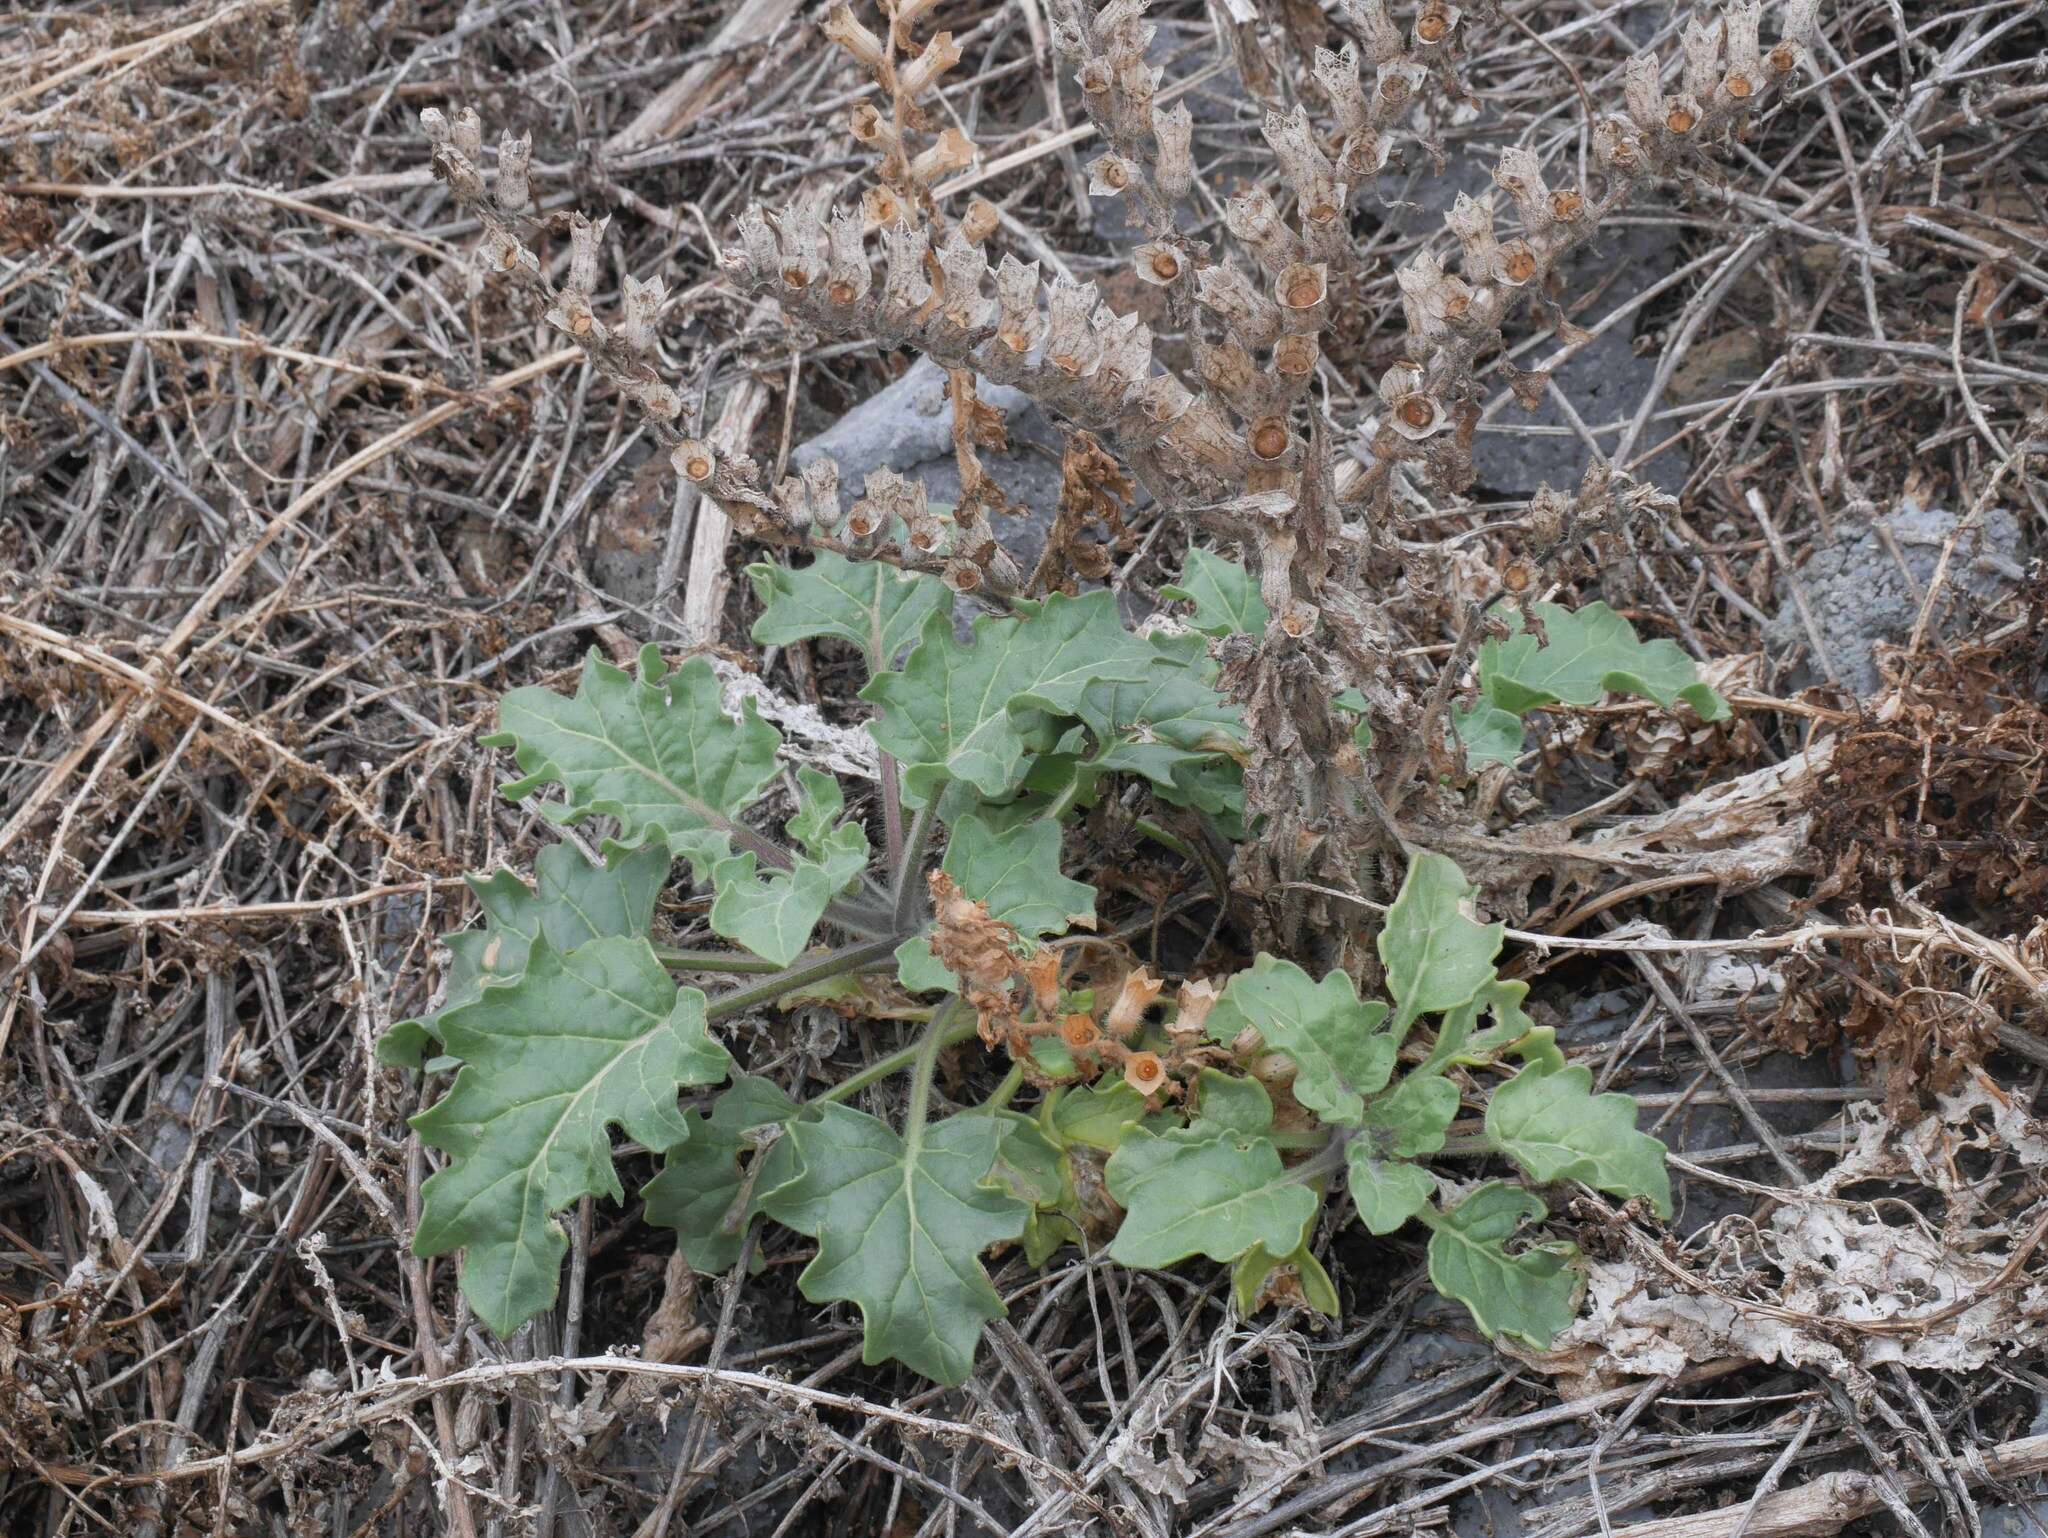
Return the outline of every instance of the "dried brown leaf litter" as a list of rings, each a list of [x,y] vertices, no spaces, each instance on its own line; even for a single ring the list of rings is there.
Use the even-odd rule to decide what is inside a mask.
[[[377,7],[309,2],[10,12],[0,30],[0,1522],[21,1533],[636,1533],[1603,1534],[2016,1533],[2040,1477],[2048,1275],[2042,486],[2048,239],[2038,7],[1302,5],[1007,4]],[[515,684],[565,685],[586,648],[709,653],[727,696],[780,726],[789,770],[839,774],[879,842],[884,778],[836,642],[754,646],[744,563],[810,548],[928,570],[987,610],[1112,586],[1130,617],[1182,634],[1190,547],[1242,561],[1269,621],[1211,646],[1245,716],[1245,842],[1122,784],[1066,835],[1064,869],[1097,889],[1098,930],[1022,957],[968,905],[950,929],[995,1039],[1037,1022],[1035,989],[1093,990],[1058,1022],[1116,1085],[1179,1084],[1212,1044],[1124,1039],[1160,978],[1226,976],[1262,947],[1375,984],[1373,935],[1414,851],[1448,854],[1470,875],[1536,1023],[1678,1151],[1673,1221],[1560,1186],[1550,1205],[1589,1259],[1579,1320],[1555,1354],[1517,1361],[1432,1301],[1422,1243],[1333,1228],[1310,1238],[1343,1310],[1318,1324],[1285,1266],[1247,1317],[1212,1266],[1133,1274],[1070,1247],[1045,1270],[989,1254],[1007,1316],[961,1392],[861,1364],[858,1321],[797,1294],[808,1241],[756,1234],[730,1276],[696,1276],[633,1205],[581,1204],[559,1308],[499,1341],[408,1241],[438,1156],[407,1125],[421,1091],[370,1057],[378,1033],[428,1006],[448,969],[436,941],[475,922],[464,870],[528,869],[540,830],[499,800],[492,700]],[[1513,765],[1479,763],[1458,734],[1482,649],[1539,602],[1602,602],[1683,651],[1734,708],[1721,723],[1621,695],[1531,710]],[[901,1051],[921,1004],[878,978],[725,1023],[736,1054],[799,1098]],[[944,461],[797,455],[917,356],[946,372]],[[972,1042],[945,1054],[933,1094],[977,1101],[1001,1062]],[[678,890],[656,919],[664,944],[704,944],[705,902]],[[1085,1226],[1098,1249],[1118,1216],[1103,1188]],[[902,1098],[881,1079],[855,1102],[887,1120]],[[1448,1129],[1454,1150],[1481,1135],[1476,1095]]]

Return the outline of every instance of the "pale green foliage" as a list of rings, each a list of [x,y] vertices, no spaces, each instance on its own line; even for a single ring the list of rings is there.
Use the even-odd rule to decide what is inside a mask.
[[[831,636],[860,647],[871,675],[887,668],[918,635],[931,615],[950,610],[950,595],[942,582],[928,575],[908,573],[879,562],[858,563],[831,552],[819,552],[805,568],[790,568],[774,563],[757,563],[746,568],[764,611],[751,629],[752,640],[764,645],[785,645],[801,640]]]
[[[654,646],[643,648],[637,679],[591,652],[573,699],[539,688],[514,689],[500,704],[501,731],[485,743],[512,748],[525,777],[501,788],[515,802],[550,783],[564,788],[565,802],[542,810],[566,823],[601,814],[618,817],[625,844],[659,836],[674,857],[687,857],[701,873],[729,853],[731,821],[756,800],[774,775],[779,735],[757,717],[749,700],[737,725],[723,712],[720,684],[707,663],[695,659],[670,676]]]
[[[1237,634],[1263,635],[1271,614],[1258,591],[1257,583],[1243,565],[1196,546],[1189,550],[1180,583],[1160,588],[1162,598],[1191,602],[1196,610],[1189,623],[1194,630],[1210,636]]]
[[[823,555],[801,570],[754,566],[763,645],[828,637],[857,647],[869,667],[870,736],[894,761],[908,814],[891,823],[921,864],[879,860],[839,781],[805,766],[779,842],[758,828],[783,743],[749,706],[728,716],[716,675],[700,660],[671,673],[648,647],[634,676],[592,654],[572,698],[529,687],[505,697],[500,735],[524,774],[504,790],[515,801],[554,785],[553,820],[617,819],[601,865],[565,844],[541,853],[532,889],[506,871],[473,883],[485,922],[454,939],[441,1011],[394,1025],[377,1048],[385,1061],[458,1072],[446,1096],[414,1122],[447,1163],[425,1183],[418,1253],[465,1249],[461,1284],[485,1323],[508,1332],[554,1300],[566,1240],[555,1215],[584,1195],[623,1198],[608,1135],[615,1126],[663,1157],[645,1206],[699,1272],[731,1269],[761,1215],[818,1242],[799,1283],[807,1298],[859,1306],[868,1363],[893,1358],[944,1384],[966,1379],[984,1325],[1003,1311],[980,1257],[990,1245],[1017,1241],[1032,1265],[1085,1238],[1125,1265],[1163,1267],[1201,1256],[1226,1265],[1241,1309],[1278,1295],[1335,1314],[1341,1300],[1307,1241],[1334,1185],[1373,1234],[1426,1223],[1432,1279],[1486,1330],[1544,1345],[1572,1317],[1574,1249],[1518,1235],[1546,1207],[1522,1187],[1495,1181],[1440,1209],[1432,1156],[1497,1153],[1540,1184],[1575,1180],[1670,1211],[1663,1146],[1637,1129],[1632,1100],[1600,1093],[1522,1009],[1527,986],[1496,975],[1503,928],[1474,917],[1472,887],[1448,857],[1418,852],[1375,940],[1392,1003],[1360,997],[1351,977],[1263,954],[1225,983],[1204,1024],[1213,1057],[1180,1099],[1144,1097],[1110,1074],[1091,1084],[1057,1034],[1030,1047],[1036,1101],[931,1116],[937,1049],[974,1031],[956,999],[933,1009],[924,1046],[876,1063],[872,1078],[916,1065],[910,1112],[900,1129],[839,1101],[847,1085],[805,1105],[747,1073],[685,1113],[677,1092],[723,1079],[730,1063],[706,1023],[799,998],[860,999],[859,973],[894,960],[910,991],[946,995],[960,986],[929,949],[924,853],[1025,942],[1094,926],[1096,890],[1062,870],[1063,820],[1104,796],[1169,803],[1213,841],[1241,835],[1245,730],[1201,634],[1132,635],[1107,591],[1024,604],[958,638],[946,589],[931,579]],[[1715,706],[1668,644],[1623,640],[1595,605],[1481,655],[1496,747],[1511,759],[1529,703],[1618,687]],[[1196,549],[1178,587],[1203,635],[1262,634],[1269,616],[1244,568]],[[712,893],[700,921],[752,955],[655,950],[656,903],[679,858]],[[780,972],[711,996],[673,981],[668,968]],[[1446,1142],[1454,1118],[1517,1062],[1486,1104],[1485,1137]],[[1435,1038],[1398,1073],[1402,1038],[1434,1022]],[[1362,695],[1336,699],[1371,748]],[[1130,1045],[1167,1049],[1158,1027],[1141,1023]],[[1132,821],[1178,852],[1184,831]]]
[[[1110,1250],[1110,1257],[1127,1266],[1162,1267],[1200,1253],[1227,1264],[1257,1245],[1282,1256],[1299,1248],[1318,1204],[1317,1194],[1287,1174],[1275,1145],[1261,1134],[1271,1125],[1272,1106],[1254,1080],[1242,1080],[1264,1103],[1263,1116],[1244,1117],[1241,1100],[1232,1100],[1230,1120],[1199,1120],[1190,1127],[1157,1134],[1132,1127],[1109,1161],[1106,1173],[1111,1194],[1127,1212]],[[1204,1072],[1204,1105],[1208,1105],[1209,1070]]]
[[[605,863],[593,866],[573,845],[557,844],[544,849],[536,859],[537,891],[506,870],[468,881],[486,918],[485,928],[448,936],[450,955],[442,1013],[475,1000],[484,983],[514,979],[524,971],[531,944],[543,934],[555,951],[568,951],[591,939],[607,936],[636,936],[645,934],[671,863],[660,844],[629,851],[607,846]],[[440,1037],[437,1016],[398,1022],[377,1042],[377,1056],[384,1062],[416,1069],[429,1042]]]
[[[1028,1211],[1024,1201],[985,1182],[995,1162],[1005,1127],[995,1117],[962,1115],[926,1128],[909,1141],[877,1118],[831,1103],[790,1123],[786,1133],[796,1174],[760,1197],[762,1209],[782,1224],[818,1239],[818,1253],[801,1276],[803,1290],[814,1301],[852,1300],[862,1310],[865,1361],[872,1365],[892,1356],[938,1383],[957,1384],[967,1377],[983,1323],[1003,1315],[1002,1301],[975,1257],[990,1244],[1020,1237]]]
[[[751,1149],[757,1163],[787,1165],[788,1158],[776,1155],[781,1127],[798,1111],[796,1105],[769,1080],[737,1073],[709,1113],[686,1112],[687,1138],[667,1151],[662,1171],[644,1188],[647,1221],[676,1230],[678,1246],[694,1270],[706,1275],[730,1270],[740,1254],[748,1221],[758,1212],[761,1192],[787,1177],[788,1171],[744,1170],[741,1163]]]
[[[1287,1054],[1298,1066],[1293,1088],[1296,1099],[1329,1122],[1355,1126],[1365,1114],[1365,1097],[1385,1087],[1392,1072],[1397,1046],[1392,1036],[1378,1029],[1388,1013],[1385,1003],[1361,1001],[1350,978],[1335,971],[1316,983],[1295,964],[1260,954],[1250,971],[1235,974],[1208,1018],[1210,1037],[1227,1044],[1247,1027],[1256,1029],[1269,1047]]]
[[[708,919],[714,932],[768,960],[787,965],[803,952],[831,900],[861,874],[870,859],[867,833],[857,824],[839,821],[844,796],[835,780],[807,767],[800,771],[803,794],[799,811],[786,826],[796,843],[790,870],[756,878],[756,855],[748,850],[718,862],[711,871],[716,894]]]
[[[427,1256],[467,1247],[461,1283],[481,1319],[504,1335],[553,1301],[567,1240],[552,1215],[586,1194],[623,1198],[606,1130],[615,1125],[651,1148],[667,1148],[689,1135],[675,1101],[678,1087],[715,1082],[726,1074],[728,1056],[705,1032],[705,997],[696,989],[678,989],[645,940],[603,936],[563,954],[537,938],[520,979],[483,988],[473,1002],[443,1013],[435,1026],[450,1051],[464,1062],[447,1097],[412,1121],[424,1141],[451,1154],[449,1164],[426,1182],[413,1251]]]
[[[1511,1251],[1508,1245],[1524,1222],[1547,1216],[1544,1202],[1520,1187],[1494,1180],[1479,1187],[1450,1210],[1432,1217],[1428,1257],[1432,1286],[1464,1304],[1487,1333],[1507,1333],[1542,1351],[1572,1321],[1577,1280],[1567,1266],[1575,1251],[1569,1243],[1553,1242]]]
[[[1671,1215],[1671,1196],[1663,1143],[1637,1129],[1634,1099],[1618,1093],[1592,1094],[1592,1072],[1581,1066],[1544,1071],[1533,1064],[1494,1091],[1486,1112],[1486,1130],[1491,1142],[1541,1184],[1573,1179],[1619,1195],[1647,1195],[1661,1216]]]
[[[1599,702],[1608,691],[1646,697],[1667,708],[1682,700],[1704,721],[1722,720],[1729,714],[1727,703],[1700,679],[1693,661],[1668,638],[1642,642],[1627,620],[1599,601],[1572,611],[1548,602],[1534,606],[1547,640],[1540,643],[1532,631],[1483,643],[1477,665],[1483,700],[1454,717],[1454,725],[1472,763],[1512,763],[1521,750],[1521,718],[1534,709],[1557,703],[1588,705]]]
[[[1457,708],[1452,713],[1453,727],[1465,750],[1468,763],[1474,766],[1489,764],[1513,765],[1520,756],[1524,738],[1524,723],[1520,716],[1482,699],[1469,708]]]
[[[1355,1140],[1346,1147],[1350,1191],[1361,1218],[1370,1232],[1383,1235],[1394,1232],[1425,1209],[1435,1188],[1435,1180],[1425,1169],[1410,1163],[1374,1158],[1366,1140]]]
[[[862,691],[862,698],[883,707],[883,715],[869,728],[877,743],[902,765],[905,798],[919,805],[950,781],[963,781],[984,796],[998,799],[1017,789],[1026,769],[1027,733],[1052,717],[1075,715],[1089,686],[1106,681],[1136,682],[1152,661],[1118,619],[1114,594],[1104,591],[1073,598],[1058,594],[1010,619],[978,618],[971,646],[958,643],[948,614],[933,614],[901,671],[879,674]]]
[[[1455,862],[1437,853],[1418,854],[1379,935],[1378,948],[1396,1008],[1391,1029],[1397,1041],[1422,1014],[1453,1009],[1470,1001],[1494,976],[1494,959],[1504,938],[1501,924],[1480,924],[1464,911],[1471,889]]]

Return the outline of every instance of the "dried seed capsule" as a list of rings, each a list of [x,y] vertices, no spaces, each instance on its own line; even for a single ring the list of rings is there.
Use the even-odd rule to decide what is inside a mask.
[[[1719,22],[1697,14],[1687,23],[1682,36],[1682,80],[1685,94],[1703,100],[1710,96],[1720,74],[1721,30]]]
[[[827,231],[827,296],[831,303],[842,308],[853,306],[866,297],[872,285],[872,276],[864,244],[861,215],[851,209],[834,209]]]
[[[947,562],[941,574],[942,579],[951,590],[963,594],[969,594],[980,588],[984,580],[984,573],[976,563],[963,557],[957,557]]]
[[[1294,443],[1294,438],[1284,418],[1271,416],[1252,423],[1247,436],[1247,442],[1254,457],[1265,463],[1277,463],[1287,456]]]
[[[1115,197],[1121,195],[1138,176],[1138,166],[1111,150],[1089,162],[1086,168],[1090,176],[1088,190],[1091,196]]]
[[[1367,58],[1378,65],[1403,53],[1403,41],[1400,31],[1391,20],[1383,0],[1339,0],[1340,7],[1351,25],[1364,42]]]
[[[1236,337],[1246,345],[1254,347],[1267,345],[1281,330],[1281,311],[1235,264],[1220,264],[1200,269],[1196,276],[1196,296],[1199,303],[1222,319]]]
[[[682,477],[700,488],[709,486],[715,475],[717,467],[717,456],[711,445],[701,440],[685,439],[676,446],[671,455],[672,466]]]
[[[1337,185],[1334,168],[1323,154],[1304,107],[1297,105],[1291,116],[1268,111],[1262,130],[1297,198],[1305,222],[1325,225],[1340,216],[1345,197]]]
[[[1282,378],[1290,382],[1290,393],[1298,395],[1313,375],[1320,353],[1318,339],[1311,334],[1293,333],[1282,336],[1275,344],[1272,353],[1273,368]]]
[[[680,393],[666,382],[658,379],[637,380],[628,386],[628,392],[647,415],[661,421],[674,421],[680,414],[683,402]]]
[[[1155,182],[1161,194],[1171,202],[1188,196],[1192,186],[1193,172],[1191,145],[1193,117],[1186,103],[1176,103],[1168,108],[1153,107],[1151,118],[1155,149],[1154,166]]]
[[[1624,67],[1624,99],[1629,117],[1643,132],[1654,133],[1663,127],[1666,113],[1661,78],[1661,66],[1655,54],[1643,53],[1632,56]]]
[[[1121,391],[1150,375],[1152,335],[1149,329],[1137,315],[1112,316],[1105,322],[1106,311],[1097,311],[1101,372],[1106,381]]]
[[[632,351],[644,356],[655,351],[655,326],[666,295],[665,283],[659,276],[643,283],[628,274],[623,281],[621,338]]]
[[[742,245],[739,260],[749,275],[757,282],[765,282],[780,275],[781,260],[780,245],[760,205],[756,203],[748,206],[740,215],[737,226]]]
[[[922,186],[932,186],[943,176],[974,164],[974,145],[957,129],[948,125],[940,134],[936,142],[917,155],[909,164],[912,178]]]
[[[1462,14],[1459,9],[1440,0],[1425,0],[1415,23],[1414,37],[1419,46],[1431,46],[1443,42],[1455,28]]]
[[[1225,200],[1225,225],[1233,236],[1254,253],[1267,270],[1276,272],[1300,258],[1300,242],[1281,217],[1270,196],[1262,188],[1254,187]]]
[[[826,38],[844,49],[865,69],[872,73],[880,72],[886,59],[882,39],[856,18],[846,0],[836,0],[829,9],[823,31]]]
[[[938,259],[944,283],[942,312],[948,324],[963,330],[978,330],[992,319],[997,306],[982,293],[982,283],[987,274],[986,259],[978,248],[967,241],[956,228],[939,253]]]
[[[530,133],[516,137],[507,131],[501,138],[498,165],[498,175],[494,192],[496,204],[500,211],[509,215],[518,215],[526,210],[530,201],[529,179],[532,141]]]
[[[1640,146],[1626,122],[1618,118],[1608,117],[1595,124],[1593,131],[1593,152],[1596,165],[1624,176],[1634,174],[1642,165]]]
[[[1446,220],[1447,226],[1458,239],[1463,253],[1464,271],[1469,281],[1476,283],[1488,282],[1493,276],[1497,254],[1490,195],[1478,200],[1460,192]]]
[[[1494,181],[1514,199],[1525,229],[1532,235],[1541,235],[1550,226],[1549,190],[1541,171],[1538,157],[1525,146],[1512,146],[1502,150],[1493,174]]]
[[[931,39],[915,58],[897,68],[897,80],[901,94],[910,101],[916,101],[961,59],[962,53],[951,32],[940,32]]]
[[[899,327],[911,323],[932,299],[932,289],[926,277],[926,260],[929,254],[929,241],[924,231],[898,222],[885,227],[883,234],[885,265],[880,306],[880,315],[888,325]]]
[[[1681,137],[1691,134],[1699,124],[1701,113],[1697,102],[1690,94],[1668,100],[1665,126],[1672,135]]]
[[[1413,102],[1427,78],[1427,69],[1412,60],[1400,59],[1382,64],[1378,70],[1373,114],[1376,122],[1383,124],[1406,109]]]
[[[998,338],[1004,347],[1019,355],[1029,352],[1037,339],[1042,325],[1038,309],[1039,267],[1037,262],[1019,263],[1013,254],[1005,253],[995,275],[996,298],[999,307]]]
[[[1184,270],[1181,256],[1172,244],[1156,242],[1138,246],[1132,253],[1134,271],[1140,280],[1154,286],[1166,286],[1175,281]]]
[[[1284,329],[1291,332],[1306,332],[1318,330],[1323,323],[1327,298],[1327,264],[1294,263],[1282,270],[1275,282],[1275,297],[1279,306]]]
[[[970,243],[978,246],[984,243],[1000,225],[1001,216],[996,206],[984,198],[977,196],[970,200],[966,211],[957,227],[959,235]]]
[[[803,198],[783,212],[780,219],[782,279],[792,289],[807,289],[821,280],[826,274],[828,241],[823,192],[821,188],[819,196]]]
[[[1507,287],[1521,287],[1537,276],[1540,266],[1535,252],[1526,241],[1516,238],[1501,245],[1496,255],[1492,279]]]
[[[1098,300],[1093,283],[1074,284],[1064,278],[1055,278],[1047,291],[1049,315],[1045,338],[1046,360],[1064,373],[1077,377],[1090,372],[1098,362],[1098,346],[1092,319]]]
[[[593,222],[577,212],[569,216],[571,254],[564,286],[569,292],[587,296],[595,290],[603,237],[610,221],[608,214]]]
[[[850,110],[848,122],[849,132],[856,141],[882,153],[894,150],[900,142],[900,136],[893,122],[871,101],[860,101]]]
[[[466,106],[457,109],[452,120],[451,145],[456,152],[471,162],[480,160],[482,152],[482,134],[480,118],[474,109]]]
[[[1332,114],[1339,126],[1348,134],[1355,134],[1370,127],[1368,103],[1359,76],[1359,63],[1356,45],[1347,41],[1338,51],[1320,47],[1315,50],[1312,71],[1331,103]]]
[[[1389,424],[1401,435],[1412,440],[1422,440],[1441,430],[1448,422],[1448,416],[1437,401],[1423,390],[1421,373],[1411,365],[1397,365],[1382,376],[1380,394],[1389,414]]]
[[[1761,6],[1758,0],[1732,4],[1725,10],[1723,24],[1727,72],[1722,88],[1732,99],[1744,99],[1753,93],[1761,78],[1761,63],[1759,51],[1759,29]]]
[[[451,143],[451,129],[446,115],[438,108],[429,107],[421,110],[418,119],[423,133],[431,145],[438,147]]]

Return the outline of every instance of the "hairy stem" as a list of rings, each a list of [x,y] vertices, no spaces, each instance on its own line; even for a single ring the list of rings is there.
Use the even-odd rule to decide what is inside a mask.
[[[921,1144],[928,1116],[930,1096],[938,1057],[945,1043],[947,1031],[960,1007],[957,994],[938,1010],[918,1046],[913,1060],[909,1103],[906,1115],[904,1138],[913,1155]]]
[[[707,1019],[714,1020],[739,1013],[801,988],[862,971],[888,969],[884,964],[893,965],[893,954],[905,936],[891,935],[834,950],[819,958],[783,970],[757,984],[718,995],[707,1002]]]
[[[1004,1078],[984,1103],[982,1109],[992,1111],[1005,1109],[1024,1082],[1024,1071],[1021,1065],[1013,1064]]]
[[[896,867],[894,920],[898,928],[907,931],[913,928],[921,899],[918,878],[926,849],[936,822],[936,793],[917,811],[911,827],[901,863]]]
[[[714,951],[658,946],[653,947],[657,957],[665,966],[684,971],[741,974],[769,974],[781,970],[780,964],[737,951]]]

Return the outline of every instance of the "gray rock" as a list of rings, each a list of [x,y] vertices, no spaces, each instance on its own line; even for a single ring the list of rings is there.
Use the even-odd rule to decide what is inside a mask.
[[[944,370],[920,357],[904,375],[792,452],[792,464],[797,469],[829,455],[839,466],[842,503],[848,507],[862,493],[868,474],[880,467],[921,480],[932,502],[957,503],[961,488],[951,440],[951,411]],[[982,462],[1012,503],[1023,506],[1029,516],[997,523],[996,535],[1026,566],[1034,560],[1058,503],[1064,435],[1035,403],[1017,389],[977,380],[979,398],[1004,412],[1010,445],[1007,454],[982,450]]]
[[[1566,491],[1577,488],[1589,458],[1588,450],[1554,400],[1546,397],[1535,413],[1510,402],[1479,427],[1471,451],[1480,491],[1507,497],[1527,497],[1543,484]],[[1632,344],[1640,313],[1585,344],[1554,371],[1555,383],[1590,427],[1632,417],[1657,373],[1657,357],[1639,355]],[[1589,325],[1670,274],[1677,255],[1669,230],[1625,225],[1600,235],[1562,264],[1564,304],[1614,276],[1579,323]],[[1473,152],[1454,155],[1435,176],[1427,156],[1412,147],[1405,151],[1408,168],[1381,174],[1377,191],[1396,230],[1441,236],[1441,221],[1460,193],[1481,197],[1491,186],[1492,159]],[[1666,451],[1645,468],[1646,479],[1675,494],[1690,473],[1690,457],[1682,447]],[[1496,198],[1497,222],[1504,238],[1514,227],[1513,209],[1502,196]],[[1507,329],[1511,344],[1541,320],[1526,314]],[[1596,438],[1604,454],[1617,446],[1614,434]],[[1548,356],[1556,344],[1546,340],[1535,353]],[[1638,450],[1666,434],[1654,429]],[[1532,367],[1541,357],[1531,354],[1516,361]]]
[[[1834,541],[1818,549],[1797,574],[1820,638],[1842,683],[1861,697],[1870,695],[1882,685],[1874,650],[1879,643],[1901,644],[1908,639],[1946,540],[1959,524],[1960,516],[1942,508],[1921,508],[1907,501],[1885,522],[1898,552],[1896,558],[1873,523],[1842,524]],[[1955,600],[1960,595],[1987,601],[2010,589],[2023,573],[2018,522],[2007,510],[1993,509],[1984,516],[1979,534],[1957,544],[1934,633],[1943,635],[1962,607]],[[1781,605],[1765,635],[1774,646],[1810,654],[1813,643],[1786,581],[1780,580]],[[1792,679],[1796,687],[1824,680],[1827,673],[1807,654]]]

